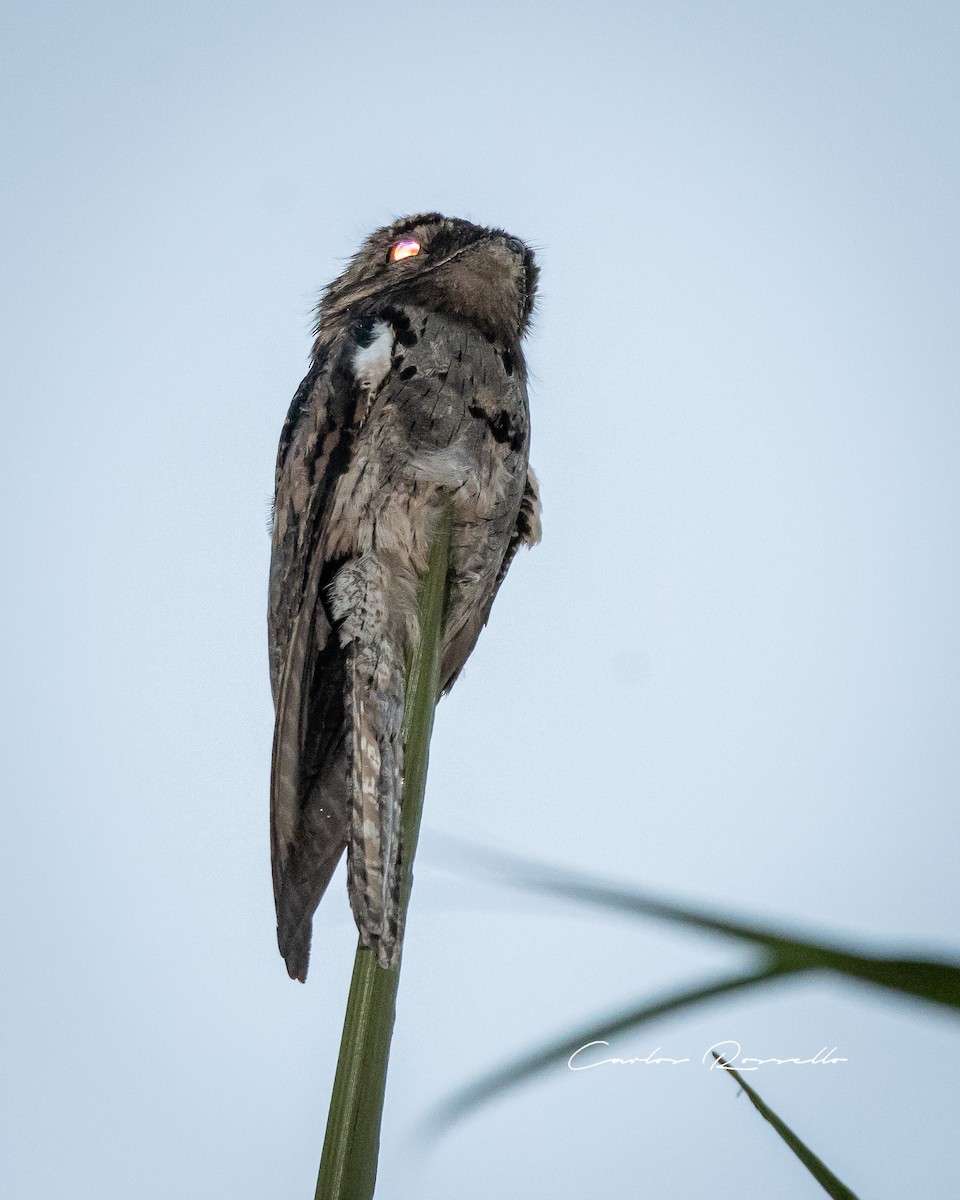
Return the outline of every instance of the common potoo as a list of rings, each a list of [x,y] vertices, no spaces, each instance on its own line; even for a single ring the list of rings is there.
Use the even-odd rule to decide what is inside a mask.
[[[525,365],[521,345],[534,300],[538,272],[530,249],[507,233],[431,213],[406,218],[375,232],[321,297],[310,369],[293,399],[278,448],[270,588],[269,647],[276,718],[271,781],[271,850],[279,945],[291,978],[306,979],[313,913],[345,848],[348,855],[348,893],[360,935],[384,967],[397,965],[402,934],[398,916],[403,790],[402,724],[407,653],[418,638],[417,597],[441,506],[450,503],[453,516],[447,605],[442,648],[441,686],[449,689],[472,650],[516,549],[540,539],[538,483],[528,465],[529,428]]]

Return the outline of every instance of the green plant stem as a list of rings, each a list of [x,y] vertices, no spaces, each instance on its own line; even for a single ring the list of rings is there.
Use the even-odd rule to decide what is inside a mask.
[[[380,968],[371,949],[358,945],[347,1005],[337,1069],[330,1104],[315,1200],[370,1200],[374,1192],[387,1071],[400,971]],[[443,617],[446,598],[451,520],[449,508],[444,509],[434,538],[428,570],[422,582],[419,600],[421,637],[408,666],[403,725],[404,781],[402,808],[403,851],[400,908],[401,928],[405,922],[413,878],[413,863],[419,836],[430,742],[439,687]]]

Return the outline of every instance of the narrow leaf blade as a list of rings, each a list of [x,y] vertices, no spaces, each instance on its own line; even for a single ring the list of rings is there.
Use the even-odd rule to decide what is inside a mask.
[[[860,947],[835,945],[811,935],[802,936],[668,900],[512,855],[473,847],[449,838],[444,840],[467,861],[490,868],[512,886],[598,906],[632,916],[653,917],[746,942],[773,955],[783,972],[806,970],[828,970],[916,998],[960,1010],[960,964],[943,959],[925,959],[867,953]]]
[[[821,1160],[779,1117],[744,1079],[742,1072],[732,1068],[722,1057],[714,1052],[713,1057],[726,1073],[736,1076],[738,1083],[750,1100],[753,1106],[773,1128],[828,1194],[836,1200],[858,1200],[856,1194],[838,1179]]]
[[[479,1107],[521,1084],[570,1059],[574,1052],[590,1043],[600,1041],[635,1029],[658,1018],[768,981],[782,972],[764,963],[752,971],[723,978],[666,995],[600,1019],[540,1047],[482,1077],[455,1093],[427,1114],[421,1128],[426,1137],[437,1136]]]

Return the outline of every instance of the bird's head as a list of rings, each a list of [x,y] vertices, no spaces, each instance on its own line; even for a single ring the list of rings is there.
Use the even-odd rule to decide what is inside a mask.
[[[531,248],[499,229],[478,226],[467,221],[431,213],[403,218],[371,234],[344,272],[326,288],[318,313],[318,331],[332,323],[369,314],[383,303],[412,303],[472,324],[490,338],[517,345],[528,327],[535,299],[538,271]]]

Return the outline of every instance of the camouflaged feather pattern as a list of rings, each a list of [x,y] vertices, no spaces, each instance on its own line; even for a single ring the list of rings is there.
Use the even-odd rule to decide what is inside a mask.
[[[313,913],[345,848],[348,854],[348,893],[361,938],[385,968],[398,965],[402,936],[398,915],[403,779],[402,729],[405,663],[418,636],[416,600],[442,504],[452,504],[450,579],[442,649],[441,686],[449,689],[472,650],[517,547],[540,539],[539,494],[528,460],[529,422],[525,367],[520,344],[531,313],[537,273],[530,249],[502,232],[426,213],[376,232],[323,297],[311,369],[291,404],[278,452],[269,621],[271,672],[276,711],[271,790],[271,842],[279,944],[291,976],[303,980],[307,971]],[[391,262],[391,248],[400,239],[414,239],[421,250],[413,259]]]

